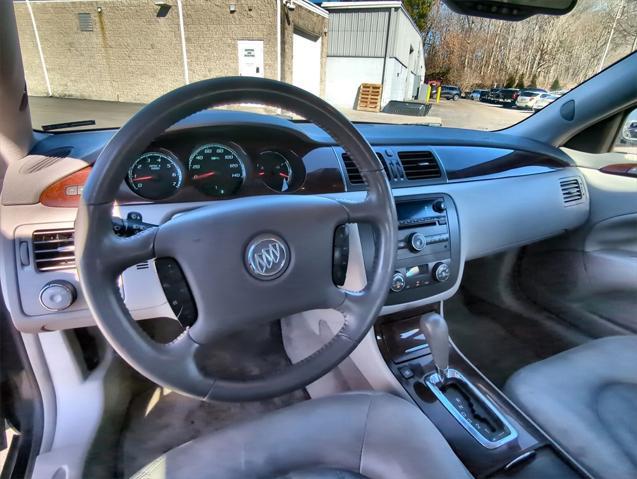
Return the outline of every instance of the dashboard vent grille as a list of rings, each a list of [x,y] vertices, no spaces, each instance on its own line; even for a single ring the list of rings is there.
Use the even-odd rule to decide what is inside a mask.
[[[583,199],[583,193],[582,186],[580,182],[579,178],[568,178],[560,180],[560,185],[563,198],[564,204],[567,205],[573,204]]]
[[[432,152],[428,151],[402,151],[397,154],[401,161],[405,174],[406,180],[420,180],[437,178],[441,178],[441,169]]]
[[[44,153],[40,155],[35,155],[21,167],[20,172],[24,174],[30,174],[38,172],[56,164],[59,160],[67,157],[71,153],[71,149],[67,147],[61,147]]]
[[[33,232],[32,239],[34,258],[36,268],[40,271],[48,271],[75,268],[75,262],[74,229],[53,229],[51,230],[37,230]]]
[[[354,162],[351,158],[347,153],[343,153],[342,156],[343,161],[349,182],[353,185],[360,185],[364,184],[363,178]],[[381,154],[377,152],[376,154],[380,160],[383,166],[386,175],[387,175],[390,180],[393,177],[390,173],[386,162]]]

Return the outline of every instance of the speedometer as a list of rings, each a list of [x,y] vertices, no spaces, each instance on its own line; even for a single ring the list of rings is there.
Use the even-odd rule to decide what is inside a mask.
[[[219,144],[206,144],[194,150],[189,159],[188,170],[189,176],[194,186],[206,195],[219,197],[231,195],[237,192],[245,178],[245,168],[237,153],[227,146]]]
[[[147,199],[155,200],[170,197],[183,185],[183,175],[182,168],[173,154],[166,150],[159,150],[146,152],[137,159],[129,169],[126,180],[130,188],[137,194]]]

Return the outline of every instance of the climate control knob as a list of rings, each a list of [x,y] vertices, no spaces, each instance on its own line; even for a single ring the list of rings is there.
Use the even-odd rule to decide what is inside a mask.
[[[432,204],[432,208],[435,212],[440,213],[442,213],[446,211],[446,206],[443,200],[442,199],[438,199]]]
[[[51,311],[61,311],[66,309],[71,306],[77,297],[77,293],[73,284],[64,280],[54,280],[44,285],[40,292],[39,299],[43,307]]]
[[[421,233],[416,232],[410,235],[409,240],[409,246],[411,250],[415,252],[419,252],[423,250],[426,246],[427,242],[426,241],[426,236]]]
[[[434,279],[438,282],[444,282],[448,280],[450,276],[450,270],[449,266],[445,263],[439,262],[434,265],[432,269],[432,275]]]
[[[392,278],[391,286],[390,287],[391,291],[395,292],[399,292],[403,290],[405,288],[406,284],[406,278],[404,274],[398,271],[396,272],[395,272]]]

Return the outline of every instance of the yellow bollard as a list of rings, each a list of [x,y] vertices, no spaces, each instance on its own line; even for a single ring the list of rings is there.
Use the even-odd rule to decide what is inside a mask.
[[[429,84],[427,84],[427,91],[426,96],[425,103],[429,103],[431,95],[431,85]]]
[[[437,91],[436,99],[436,103],[439,103],[440,101],[441,93],[442,89],[442,85],[439,85]]]

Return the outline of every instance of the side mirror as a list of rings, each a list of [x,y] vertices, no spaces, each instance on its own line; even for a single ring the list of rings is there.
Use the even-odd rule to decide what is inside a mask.
[[[477,16],[512,21],[519,21],[538,14],[557,15],[563,15],[569,13],[575,6],[578,0],[443,0],[451,10],[464,15]]]

